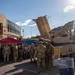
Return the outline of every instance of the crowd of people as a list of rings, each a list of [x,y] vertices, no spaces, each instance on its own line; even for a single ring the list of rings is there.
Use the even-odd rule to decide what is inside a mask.
[[[51,69],[52,65],[53,65],[52,62],[52,56],[54,47],[51,45],[51,41],[46,41],[48,42],[44,41],[46,42],[42,41],[39,41],[37,45],[34,45],[33,43],[30,45],[20,45],[14,44],[10,45],[8,44],[4,44],[0,45],[0,61],[9,62],[12,60],[15,62],[19,60],[22,60],[28,58],[30,59],[30,62],[35,61],[37,61],[37,71],[38,73],[45,70],[46,69]]]
[[[12,61],[16,62],[16,61],[25,59],[29,57],[29,46],[28,45],[24,45],[10,44],[1,44],[0,47],[0,61],[8,62]]]

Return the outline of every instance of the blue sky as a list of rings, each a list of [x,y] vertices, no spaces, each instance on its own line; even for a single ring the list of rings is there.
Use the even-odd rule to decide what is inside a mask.
[[[32,21],[32,19],[35,19],[39,17],[40,16],[48,15],[47,16],[47,18],[51,29],[55,28],[59,26],[61,26],[70,21],[75,20],[75,0],[0,0],[0,14],[2,14],[6,16],[7,18],[8,19],[17,24],[21,26],[21,29],[25,29],[24,30],[24,37],[32,36],[37,35],[39,35],[39,32],[37,27],[35,23],[35,22]],[[21,31],[21,35],[23,36],[22,30]]]

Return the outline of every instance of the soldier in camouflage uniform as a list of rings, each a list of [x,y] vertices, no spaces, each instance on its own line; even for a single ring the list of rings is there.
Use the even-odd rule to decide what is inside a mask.
[[[43,70],[45,70],[45,53],[46,47],[41,43],[43,42],[39,42],[37,48],[37,61],[38,73]]]
[[[9,58],[10,52],[10,48],[6,43],[3,49],[3,52],[2,53],[4,58],[4,62],[7,62],[5,61],[9,62]]]
[[[54,49],[52,45],[51,46],[51,41],[48,41],[48,42],[46,46],[46,55],[45,59],[46,63],[46,68],[49,68],[49,70],[52,66],[53,65],[52,61],[53,49]]]
[[[30,48],[30,59],[32,63],[32,59],[36,60],[35,59],[34,56],[35,50],[36,48],[34,44],[32,44]]]
[[[13,50],[13,56],[14,62],[16,62],[18,58],[18,46],[16,45],[14,45]]]

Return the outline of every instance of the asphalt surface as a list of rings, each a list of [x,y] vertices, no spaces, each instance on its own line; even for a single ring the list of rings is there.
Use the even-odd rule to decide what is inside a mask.
[[[45,71],[38,74],[37,71],[37,67],[36,62],[32,62],[31,64],[29,59],[26,60],[21,61],[14,63],[12,62],[8,63],[0,62],[0,75],[59,75],[59,71],[58,68],[54,67],[49,71],[50,70],[45,70]]]

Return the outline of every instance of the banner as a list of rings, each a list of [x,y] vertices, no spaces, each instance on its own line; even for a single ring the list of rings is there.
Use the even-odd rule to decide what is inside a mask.
[[[54,48],[54,54],[60,54],[60,48]]]
[[[54,50],[53,59],[57,59],[60,58],[60,48],[54,48]]]
[[[58,60],[60,57],[60,48],[54,48],[53,60],[53,64],[54,66],[58,66],[59,63]]]
[[[58,60],[58,64],[59,68],[74,68],[74,58],[71,58],[67,57],[65,58],[60,58],[60,60]]]

